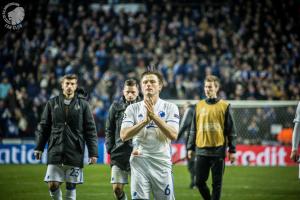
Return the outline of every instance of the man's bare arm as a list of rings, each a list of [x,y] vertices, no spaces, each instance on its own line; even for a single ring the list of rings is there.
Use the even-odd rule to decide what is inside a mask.
[[[171,140],[176,140],[178,135],[176,129],[168,124],[158,116],[154,114],[153,109],[154,106],[152,101],[150,97],[148,100],[145,100],[145,104],[148,114],[149,118],[156,124],[164,135]]]
[[[130,139],[137,134],[140,130],[146,126],[149,122],[150,121],[148,117],[142,121],[131,127],[122,128],[120,132],[120,137],[122,141],[126,141]]]

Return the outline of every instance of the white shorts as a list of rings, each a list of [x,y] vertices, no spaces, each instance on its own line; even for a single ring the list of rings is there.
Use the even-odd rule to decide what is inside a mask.
[[[128,184],[128,177],[130,173],[129,171],[123,170],[118,167],[119,166],[113,165],[111,169],[111,183],[114,184],[120,183],[121,184]]]
[[[162,165],[158,162],[155,162],[155,160],[139,156],[134,156],[132,155],[130,159],[131,171],[131,191],[132,199],[150,199],[150,193],[153,193],[154,199],[157,200],[175,200],[173,179],[171,167],[166,167]]]
[[[44,180],[46,182],[52,181],[63,182],[67,182],[72,183],[79,184],[83,183],[83,173],[82,168],[72,166],[64,165],[57,165],[49,164],[47,168],[47,171]]]

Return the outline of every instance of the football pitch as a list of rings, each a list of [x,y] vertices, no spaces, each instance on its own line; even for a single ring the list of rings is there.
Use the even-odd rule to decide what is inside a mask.
[[[226,167],[223,184],[222,200],[300,200],[300,182],[297,178],[298,174],[298,167],[236,167],[230,166]],[[46,169],[46,165],[0,165],[0,199],[13,200],[42,200],[50,199],[48,192],[47,185],[42,181]],[[77,187],[77,200],[109,200],[113,199],[110,181],[110,167],[106,165],[94,165],[84,167],[84,184]],[[196,189],[188,189],[189,181],[189,175],[186,166],[176,165],[174,167],[175,196],[177,200],[194,200],[202,199]],[[130,197],[129,186],[125,186],[128,197]],[[62,187],[63,195],[65,186],[63,183]]]

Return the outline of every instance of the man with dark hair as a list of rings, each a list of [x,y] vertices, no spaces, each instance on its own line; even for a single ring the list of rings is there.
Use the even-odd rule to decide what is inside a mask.
[[[98,145],[96,129],[93,117],[87,101],[85,100],[84,91],[80,90],[77,90],[77,76],[73,74],[63,76],[61,83],[62,91],[60,95],[52,98],[47,103],[36,131],[37,142],[34,154],[37,160],[41,159],[46,143],[48,143],[47,158],[48,156],[47,165],[48,165],[46,175],[44,181],[48,183],[51,198],[55,200],[62,200],[62,194],[59,186],[62,182],[66,182],[66,199],[76,199],[76,184],[80,184],[83,183],[83,171],[82,173],[85,145],[86,144],[88,149],[90,165],[96,163],[98,155]]]
[[[198,102],[195,107],[195,111],[187,147],[188,151],[188,157],[191,158],[196,149],[196,164],[195,168],[196,172],[196,185],[200,193],[205,200],[219,200],[221,197],[222,180],[224,171],[227,144],[229,146],[228,157],[231,162],[235,162],[235,155],[236,149],[235,145],[236,137],[235,129],[231,113],[230,104],[224,100],[217,98],[217,94],[220,85],[219,80],[217,77],[211,75],[206,77],[204,84],[204,90],[207,98]],[[211,195],[206,183],[210,169],[212,174],[212,185],[213,189]]]
[[[158,73],[153,71],[148,71],[142,74],[140,83],[144,97],[143,101],[128,106],[125,112],[121,128],[121,140],[126,141],[132,138],[133,140],[133,151],[130,158],[131,176],[131,193],[132,199],[150,199],[150,193],[153,193],[154,199],[165,200],[171,200],[175,199],[172,173],[171,150],[171,141],[176,140],[179,127],[179,112],[177,106],[174,104],[163,100],[159,98],[160,91],[162,90],[163,84],[162,76]]]
[[[111,106],[109,110],[108,118],[106,122],[105,136],[105,143],[107,151],[111,157],[111,181],[113,188],[114,194],[117,200],[126,200],[127,197],[124,191],[124,185],[128,183],[128,178],[130,167],[129,161],[130,155],[132,151],[132,144],[131,140],[123,142],[120,138],[120,130],[124,112],[127,106],[138,101],[139,94],[137,82],[133,79],[129,79],[125,81],[123,89],[123,96],[119,101],[115,101]]]

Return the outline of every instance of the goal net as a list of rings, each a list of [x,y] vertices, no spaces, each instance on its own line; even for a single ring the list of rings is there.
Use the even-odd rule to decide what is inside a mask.
[[[229,101],[232,108],[232,112],[238,136],[237,143],[240,144],[261,144],[268,145],[277,144],[283,141],[278,141],[278,136],[282,131],[286,131],[291,132],[293,127],[293,121],[298,101],[244,101]],[[178,105],[181,115],[182,116],[187,105],[190,104],[194,104],[198,102],[197,100],[168,100]]]

